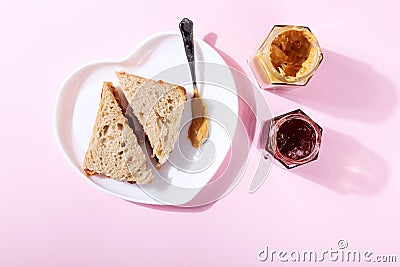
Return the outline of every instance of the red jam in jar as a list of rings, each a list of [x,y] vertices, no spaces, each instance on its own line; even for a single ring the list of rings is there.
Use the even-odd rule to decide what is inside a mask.
[[[271,129],[269,133],[266,149],[270,153],[287,168],[292,168],[317,159],[321,142],[322,128],[303,112],[300,110],[295,110],[272,119]]]

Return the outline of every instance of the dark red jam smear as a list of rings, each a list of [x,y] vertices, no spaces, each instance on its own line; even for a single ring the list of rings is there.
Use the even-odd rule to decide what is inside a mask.
[[[307,122],[303,120],[299,119],[290,119],[282,124],[278,129],[277,138],[277,147],[281,154],[286,157],[293,160],[300,160],[310,155],[311,154],[316,142],[316,135],[314,130],[311,125]]]

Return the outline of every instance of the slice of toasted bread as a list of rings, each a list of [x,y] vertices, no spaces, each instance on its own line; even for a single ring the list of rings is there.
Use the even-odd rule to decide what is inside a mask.
[[[129,125],[122,111],[121,104],[117,89],[113,86],[111,82],[104,82],[102,90],[100,103],[90,142],[83,163],[83,168],[88,175],[98,174],[102,174],[108,177],[123,181],[136,182],[142,184],[150,182],[153,176],[151,171],[146,164],[146,157],[138,143],[137,139]]]
[[[180,86],[161,81],[157,81],[145,78],[124,72],[117,72],[117,76],[121,85],[123,91],[135,115],[141,123],[153,149],[153,153],[158,159],[159,166],[166,162],[168,157],[174,146],[179,134],[180,124],[186,98],[186,89]]]

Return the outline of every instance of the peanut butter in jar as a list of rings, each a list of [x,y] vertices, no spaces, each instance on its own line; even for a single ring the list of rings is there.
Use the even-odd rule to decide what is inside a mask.
[[[323,55],[317,39],[308,27],[287,25],[276,25],[261,44],[254,55],[250,58],[249,63],[252,70],[260,87],[264,89],[275,89],[282,88],[282,85],[293,85],[301,86],[306,85],[317,69],[323,59]]]

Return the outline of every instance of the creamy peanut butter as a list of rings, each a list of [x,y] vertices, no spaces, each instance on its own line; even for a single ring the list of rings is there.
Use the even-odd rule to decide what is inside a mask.
[[[249,62],[251,68],[261,88],[272,88],[278,85],[305,85],[309,80],[317,69],[323,58],[322,51],[316,38],[308,27],[289,25],[275,25]]]
[[[191,141],[193,147],[197,148],[201,147],[200,146],[205,140],[208,136],[208,119],[204,117],[199,117],[194,119],[193,119],[188,132],[188,137]]]
[[[271,62],[275,69],[283,75],[286,76],[291,76],[295,77],[299,71],[302,67],[303,63],[308,59],[310,52],[311,48],[311,44],[301,31],[295,30],[289,30],[280,34],[272,41],[270,49],[270,54]]]
[[[199,94],[196,87],[194,91],[194,96],[191,102],[192,114],[193,119],[189,128],[188,133],[188,137],[191,141],[193,147],[198,148],[208,137],[209,120],[208,117],[207,107],[205,103]]]

